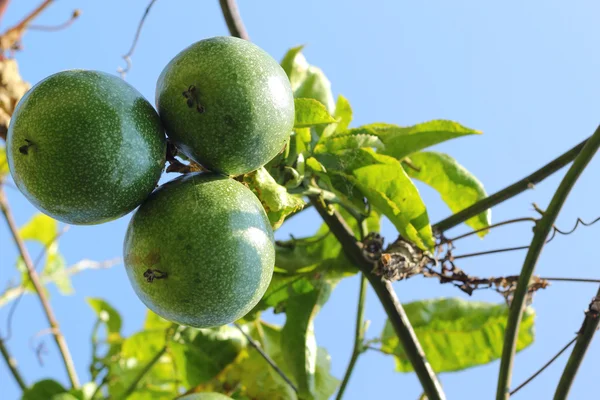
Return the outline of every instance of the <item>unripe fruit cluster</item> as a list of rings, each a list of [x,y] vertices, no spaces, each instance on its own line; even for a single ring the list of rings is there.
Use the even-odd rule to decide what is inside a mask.
[[[286,74],[275,60],[260,48],[247,41],[229,37],[217,37],[197,42],[181,52],[165,67],[158,80],[156,91],[157,112],[137,90],[119,78],[97,71],[73,70],[57,73],[36,84],[18,103],[10,123],[7,140],[7,156],[13,180],[26,197],[41,211],[65,223],[88,225],[102,223],[121,217],[139,206],[128,227],[124,247],[125,266],[134,291],[150,309],[170,321],[199,328],[227,324],[245,315],[263,295],[271,279],[275,256],[272,230],[261,203],[249,189],[229,177],[247,173],[267,163],[284,147],[294,123],[293,94]],[[190,174],[175,179],[154,190],[164,169],[166,150],[165,130],[171,142],[185,155],[211,172]]]

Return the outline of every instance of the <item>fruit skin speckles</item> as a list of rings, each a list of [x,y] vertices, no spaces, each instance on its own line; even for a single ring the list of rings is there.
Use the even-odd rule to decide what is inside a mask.
[[[166,151],[166,140],[160,119],[150,103],[134,88],[119,78],[102,72],[83,70],[70,70],[51,75],[36,85],[19,101],[10,123],[7,140],[7,156],[12,176],[19,189],[38,209],[56,219],[71,224],[98,224],[121,217],[136,208],[155,188],[164,167]]]
[[[264,294],[272,278],[275,256],[273,233],[261,203],[252,192],[239,182],[220,175],[209,173],[194,173],[176,178],[157,189],[135,213],[128,227],[124,247],[124,258],[127,273],[134,290],[147,307],[164,318],[182,325],[203,328],[223,325],[239,319],[252,309]]]
[[[169,137],[182,152],[195,161],[210,170],[228,175],[239,175],[253,171],[271,160],[284,146],[292,130],[295,116],[293,94],[288,78],[282,68],[269,54],[250,42],[232,37],[216,37],[197,42],[182,51],[164,68],[157,82],[156,105]]]

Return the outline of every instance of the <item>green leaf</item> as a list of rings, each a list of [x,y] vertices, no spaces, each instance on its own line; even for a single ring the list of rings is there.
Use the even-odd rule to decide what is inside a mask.
[[[170,343],[170,352],[173,356],[176,368],[182,380],[181,384],[189,388],[209,381],[214,378],[236,359],[247,343],[245,337],[235,328],[228,326],[223,326],[218,328],[204,329],[186,329],[183,333],[180,343]]]
[[[325,106],[326,110],[331,113],[335,107],[335,103],[331,89],[331,84],[321,69],[313,66],[310,66],[307,71],[306,79],[302,83],[300,87],[295,91],[294,96],[297,98],[306,98],[315,99]]]
[[[109,365],[109,394],[111,398],[121,398],[127,389],[143,370],[164,348],[166,341],[165,331],[157,330],[139,332],[124,340],[118,361]],[[179,377],[172,358],[166,351],[144,376],[138,384],[134,393],[126,399],[131,400],[172,400],[178,393],[178,386]]]
[[[298,385],[300,398],[313,399],[316,388],[315,376],[316,372],[317,352],[316,338],[314,333],[313,320],[321,307],[327,300],[334,286],[323,280],[319,280],[314,285],[301,281],[292,284],[296,286],[305,286],[295,290],[303,294],[291,297],[287,302],[286,309],[286,322],[281,332],[281,341],[282,351],[287,365]]]
[[[321,153],[333,153],[344,150],[348,150],[362,148],[369,148],[384,149],[385,146],[378,136],[361,133],[344,133],[342,134],[338,134],[327,137],[319,142],[315,148],[314,153],[318,154]]]
[[[57,251],[55,252],[48,253],[45,267],[42,273],[42,276],[47,276],[57,287],[61,294],[66,295],[72,294],[74,291],[72,286],[70,277],[66,269],[66,262],[62,255]]]
[[[316,155],[317,160],[323,164],[328,171],[332,184],[355,199],[367,198],[373,208],[389,218],[401,235],[423,249],[428,250],[432,249],[434,242],[431,227],[425,206],[416,187],[404,171],[399,161],[391,157],[375,153],[372,149],[361,148],[361,149],[341,151],[335,154],[325,153]]]
[[[268,400],[298,400],[298,397],[293,390],[274,369],[270,367],[261,355],[253,347],[247,346],[240,354],[234,363],[230,364],[223,372],[210,382],[196,386],[199,391],[210,391],[223,392],[225,388],[239,388],[233,396],[237,399]],[[282,338],[282,331],[280,327],[257,321],[242,326],[293,382],[294,378],[288,369],[281,346]],[[339,381],[330,375],[329,357],[326,351],[319,348],[316,352],[315,381],[316,385],[315,400],[325,400],[330,398],[336,390]]]
[[[347,99],[343,96],[339,94],[337,101],[334,116],[339,121],[336,126],[335,133],[340,133],[346,131],[353,118],[353,111]]]
[[[298,88],[306,78],[308,68],[308,64],[301,52],[305,45],[301,45],[293,48],[288,51],[281,62],[282,67],[286,73],[291,83],[292,90],[297,90]]]
[[[37,382],[32,386],[30,388],[26,389],[22,396],[22,400],[53,400],[55,396],[68,392],[60,383],[50,379],[46,379]]]
[[[83,384],[79,389],[71,389],[68,393],[62,394],[57,395],[52,398],[52,400],[70,400],[74,399],[79,400],[92,400],[92,397],[96,391],[98,385],[94,381]],[[59,397],[63,395],[65,397]]]
[[[44,277],[48,277],[51,282],[55,283],[60,292],[65,295],[72,294],[73,290],[70,278],[66,270],[66,262],[59,252],[57,239],[59,235],[58,226],[58,222],[52,218],[42,213],[37,213],[24,225],[20,229],[21,237],[25,240],[30,240],[37,241],[45,247],[45,252],[46,262],[43,270],[41,274]],[[18,259],[17,267],[22,273],[22,277],[26,290],[32,290],[33,286],[29,280],[26,268],[22,259]]]
[[[115,309],[104,300],[97,298],[86,298],[88,303],[96,313],[99,319],[106,325],[107,331],[110,334],[115,334],[120,336],[120,332],[122,324],[121,316]]]
[[[0,146],[0,179],[9,173],[9,168],[7,159],[6,154],[6,150],[4,146],[2,146],[4,145]]]
[[[336,119],[332,117],[324,105],[316,100],[308,98],[295,98],[295,119],[294,128],[304,128],[317,125],[335,123]]]
[[[411,165],[404,167],[408,175],[425,183],[439,192],[444,202],[449,206],[454,214],[468,207],[487,196],[486,192],[481,182],[453,158],[446,154],[434,152],[419,152],[411,155],[410,160]],[[491,208],[468,220],[465,223],[476,230],[488,227],[491,223]],[[479,232],[479,236],[484,237],[488,230]]]
[[[262,167],[257,170],[243,176],[244,181],[257,196],[261,202],[266,212],[272,227],[276,229],[281,226],[285,219],[288,215],[303,208],[305,203],[300,196],[289,194],[285,187],[279,185],[265,169]]]
[[[143,326],[144,330],[164,330],[169,328],[172,324],[171,322],[159,316],[152,311],[148,309],[147,312],[145,321]]]
[[[349,125],[352,120],[353,112],[349,103],[347,99],[340,95],[337,101],[334,114],[333,115],[338,122],[327,126],[323,131],[319,140],[320,141],[336,133],[341,133],[347,130]]]
[[[456,298],[448,298],[413,302],[403,306],[428,359],[435,371],[439,373],[457,371],[491,362],[501,357],[508,310],[506,305],[480,302],[471,302]],[[396,368],[398,372],[412,372],[412,367],[391,325],[388,320],[381,335],[382,351],[395,356]],[[524,349],[534,342],[534,310],[528,307],[524,315],[518,335],[517,351]]]
[[[21,237],[25,240],[34,240],[39,242],[43,245],[47,247],[53,244],[58,234],[58,222],[45,214],[37,213],[23,226],[20,229]]]
[[[338,379],[332,376],[330,372],[331,358],[325,349],[319,347],[317,350],[315,377],[315,389],[314,396],[315,400],[328,400],[336,391],[340,383]]]
[[[385,149],[382,153],[401,159],[410,154],[450,139],[473,134],[481,134],[481,132],[473,129],[467,128],[455,122],[446,120],[435,120],[408,127],[404,127],[388,124],[376,124],[366,125],[357,129],[358,132],[375,134],[380,138],[385,145]]]
[[[281,62],[282,67],[288,76],[295,97],[299,98],[301,97],[314,99],[322,103],[330,113],[334,111],[334,99],[331,90],[331,84],[321,69],[308,64],[307,60],[301,52],[304,46],[299,46],[289,50]]]

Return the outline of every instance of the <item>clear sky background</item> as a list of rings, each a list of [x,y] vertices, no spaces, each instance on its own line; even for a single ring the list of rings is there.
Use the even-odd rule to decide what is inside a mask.
[[[353,104],[355,126],[365,123],[384,122],[407,125],[439,118],[451,119],[484,132],[483,136],[463,138],[436,146],[436,150],[451,154],[480,179],[490,194],[516,181],[590,135],[600,121],[600,24],[596,21],[600,8],[596,1],[506,1],[502,2],[345,0],[261,1],[240,0],[240,8],[252,40],[279,60],[290,47],[305,43],[308,61],[322,68],[331,80],[335,96],[342,93]],[[62,0],[53,5],[36,23],[54,24],[62,21],[77,7],[84,13],[70,29],[56,33],[28,32],[17,56],[23,77],[34,83],[55,72],[76,67],[113,72],[124,64],[120,56],[127,51],[147,0],[97,1]],[[155,83],[160,71],[175,54],[195,41],[212,36],[228,34],[217,1],[158,0],[146,23],[127,80],[153,102]],[[130,287],[122,264],[107,271],[88,271],[73,278],[76,294],[63,298],[51,287],[51,301],[68,341],[81,379],[86,380],[91,356],[90,335],[95,316],[84,300],[87,296],[104,298],[122,313],[126,335],[140,329],[146,310]],[[531,374],[574,336],[582,323],[583,312],[598,289],[596,284],[556,283],[535,296],[537,342],[517,356],[514,374],[515,386]],[[12,324],[13,335],[7,343],[29,382],[48,376],[67,383],[54,342],[49,336],[34,339],[34,335],[47,327],[37,299],[29,295],[22,300]],[[316,319],[317,341],[331,353],[333,374],[341,379],[352,349],[358,278],[343,280]],[[416,399],[421,392],[416,375],[395,373],[393,358],[369,351],[360,358],[347,392],[346,399]],[[539,275],[600,278],[597,255],[600,224],[556,239],[545,250],[536,269]],[[85,258],[103,260],[121,256],[122,242],[130,215],[110,223],[91,227],[72,227],[59,243],[69,265]],[[580,179],[557,222],[559,227],[570,230],[578,216],[588,221],[600,216],[599,193],[600,159],[595,159]],[[456,373],[440,375],[449,399],[493,399],[500,362]],[[528,192],[492,210],[493,221],[535,215],[531,203],[546,207],[564,171]],[[461,241],[455,254],[528,244],[532,229],[526,224],[497,229],[482,240],[475,238]],[[458,264],[469,273],[484,276],[518,274],[525,252],[470,258]],[[571,399],[596,398],[600,371],[600,339],[593,342],[572,390]],[[394,284],[401,302],[446,296],[467,297],[457,289],[420,278]],[[550,399],[567,358],[563,357],[514,398],[521,399]],[[15,269],[16,252],[4,223],[0,223],[0,290],[19,276]],[[321,223],[312,209],[279,230],[278,238],[313,233]],[[371,322],[367,337],[379,335],[386,318],[373,292],[369,292],[366,315]],[[18,223],[23,225],[36,211],[18,191],[6,189]],[[433,223],[450,213],[432,189],[419,185]],[[2,24],[4,29],[38,4],[39,0],[12,1]],[[0,362],[0,398],[10,400],[20,397],[18,388],[10,376],[4,362]],[[472,299],[502,303],[502,297],[490,291],[478,291]],[[40,365],[31,347],[45,341],[44,365]],[[0,333],[6,334],[7,307],[0,309]],[[391,239],[396,235],[390,223],[384,223],[383,235]],[[453,229],[452,234],[468,231],[464,225]],[[33,255],[40,249],[32,245]]]

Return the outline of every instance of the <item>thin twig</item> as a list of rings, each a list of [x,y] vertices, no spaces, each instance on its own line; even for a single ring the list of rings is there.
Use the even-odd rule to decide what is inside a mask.
[[[3,17],[5,13],[7,7],[10,1],[11,0],[0,0],[0,22]]]
[[[536,225],[535,232],[521,271],[510,309],[507,322],[496,396],[496,400],[502,400],[510,398],[510,388],[514,358],[516,351],[517,335],[525,307],[530,281],[536,265],[547,238],[552,229],[556,219],[568,196],[581,174],[596,153],[600,144],[600,125],[588,141],[587,140],[559,185],[547,209]]]
[[[53,26],[39,25],[30,25],[28,29],[30,30],[34,30],[50,32],[59,31],[67,28],[72,25],[75,21],[81,14],[81,10],[75,9],[69,19],[61,24]]]
[[[357,241],[354,235],[340,214],[335,210],[330,211],[318,196],[310,196],[311,202],[331,231],[339,241],[346,255],[361,271],[366,276],[384,308],[393,327],[422,385],[430,400],[441,400],[446,398],[436,375],[428,361],[404,310],[397,298],[395,291],[389,281],[383,282],[381,278],[372,273],[375,263],[366,259],[363,253],[362,245]]]
[[[544,371],[548,367],[566,351],[570,347],[577,341],[577,336],[570,341],[556,354],[530,377],[510,392],[510,397],[516,393],[521,389],[528,384]]]
[[[526,222],[532,222],[536,223],[537,219],[530,217],[525,217],[519,218],[500,222],[474,231],[468,232],[462,235],[452,238],[443,238],[440,244],[447,243],[452,243],[463,238],[476,234],[480,232],[484,231],[498,227],[515,223]]]
[[[555,281],[572,282],[576,282],[595,283],[600,283],[600,279],[595,279],[579,278],[575,278],[555,277],[543,277],[545,278],[540,278],[549,281]]]
[[[44,288],[36,271],[18,229],[11,212],[2,186],[0,186],[0,208],[15,242],[26,267],[28,275],[38,296],[50,327],[54,329],[54,338],[64,362],[65,367],[70,381],[73,388],[77,388],[79,385],[77,374],[65,339],[58,327],[58,324],[53,311],[47,298]]]
[[[242,39],[249,40],[250,39],[242,20],[235,0],[219,0],[224,18],[231,35]]]
[[[336,397],[336,400],[341,400],[351,376],[357,360],[360,354],[365,350],[364,345],[365,327],[366,329],[364,318],[365,307],[367,288],[367,280],[362,273],[360,279],[359,297],[357,309],[354,343],[353,351],[343,379]]]
[[[294,391],[294,392],[298,393],[298,389],[295,385],[290,379],[277,365],[274,361],[260,346],[238,323],[232,324],[241,332],[248,341],[251,346],[256,349],[261,356],[270,366]]]
[[[23,34],[27,29],[31,22],[45,10],[49,6],[55,1],[53,0],[44,0],[41,4],[25,17],[16,25],[5,32],[0,36],[0,51],[13,50],[17,48]]]
[[[33,267],[36,272],[37,272],[39,264],[46,254],[49,248],[70,228],[69,225],[67,225],[59,232],[47,243],[45,243],[43,248],[38,255],[34,262]],[[17,298],[10,308],[6,322],[7,328],[7,334],[5,340],[9,340],[12,335],[12,324],[13,318],[16,313],[17,308],[20,303],[21,297],[25,294],[25,289],[19,293]],[[25,282],[20,282],[24,289]],[[2,298],[0,296],[0,306],[2,302]],[[43,275],[42,278],[43,281]]]
[[[120,398],[124,400],[128,398],[136,390],[137,386],[140,382],[145,376],[155,365],[166,352],[168,348],[166,344],[144,367],[134,379]]]
[[[129,51],[124,55],[122,57],[125,61],[127,65],[126,65],[125,69],[119,67],[117,71],[120,74],[122,79],[124,79],[127,73],[128,73],[132,66],[131,56],[132,56],[134,52],[140,37],[141,31],[144,25],[146,19],[152,7],[157,0],[151,0],[146,8],[142,17],[139,23],[131,46]]]
[[[27,385],[25,384],[24,380],[17,367],[16,360],[11,356],[3,341],[0,337],[0,351],[10,371],[20,388],[24,391],[27,389]]]
[[[143,368],[133,380],[120,397],[120,399],[125,400],[132,394],[134,393],[137,387],[146,375],[156,364],[160,359],[167,351],[169,347],[169,341],[175,338],[175,337],[184,327],[179,325],[173,322],[165,331],[165,344],[155,355]]]
[[[528,246],[517,246],[519,247],[514,247],[498,249],[491,250],[479,252],[465,254],[453,256],[452,259],[454,260],[472,257],[484,255],[486,255],[498,253],[515,251],[528,249],[530,247]]]
[[[467,208],[433,225],[433,230],[437,233],[442,233],[457,225],[462,223],[486,210],[515,196],[532,187],[536,184],[542,181],[574,160],[581,151],[589,139],[588,138],[530,175],[511,185],[479,201]]]
[[[600,287],[596,296],[590,304],[586,313],[585,318],[577,335],[577,340],[575,345],[564,370],[555,393],[554,400],[562,400],[567,399],[570,389],[581,364],[592,340],[594,335],[600,326]]]

